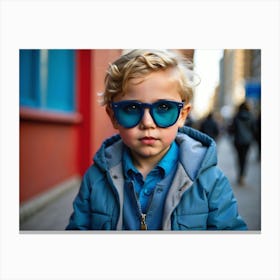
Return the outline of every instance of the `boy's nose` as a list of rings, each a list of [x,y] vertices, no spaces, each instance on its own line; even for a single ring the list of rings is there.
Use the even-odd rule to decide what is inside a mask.
[[[143,128],[152,128],[156,127],[156,125],[153,120],[152,116],[151,116],[149,108],[145,108],[144,111],[144,113],[140,123],[140,127]]]

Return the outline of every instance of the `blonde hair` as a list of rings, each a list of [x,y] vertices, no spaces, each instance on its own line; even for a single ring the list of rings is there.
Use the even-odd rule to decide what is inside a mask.
[[[153,72],[162,70],[175,69],[178,73],[179,92],[183,101],[189,101],[192,99],[193,91],[193,78],[192,63],[175,52],[164,50],[141,50],[137,49],[123,55],[110,65],[105,76],[105,90],[102,96],[103,96],[102,105],[108,105],[113,101],[116,96],[123,95],[126,93],[126,88],[130,80],[134,79],[143,78],[147,75]]]

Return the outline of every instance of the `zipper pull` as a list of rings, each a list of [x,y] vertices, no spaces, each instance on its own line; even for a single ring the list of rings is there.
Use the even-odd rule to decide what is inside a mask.
[[[147,230],[146,218],[146,214],[141,213],[141,230]]]

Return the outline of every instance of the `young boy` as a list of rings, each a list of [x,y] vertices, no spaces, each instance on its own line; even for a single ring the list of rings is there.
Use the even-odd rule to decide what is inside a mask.
[[[114,127],[119,131],[119,135],[114,136],[104,142],[94,158],[94,164],[88,169],[83,178],[80,190],[73,204],[74,210],[66,229],[71,230],[246,230],[246,225],[238,213],[236,200],[227,179],[217,165],[215,144],[212,139],[196,130],[184,126],[185,120],[191,108],[190,104],[192,91],[190,84],[191,80],[188,66],[181,57],[172,52],[159,50],[134,50],[122,56],[109,67],[105,80],[104,104]]]

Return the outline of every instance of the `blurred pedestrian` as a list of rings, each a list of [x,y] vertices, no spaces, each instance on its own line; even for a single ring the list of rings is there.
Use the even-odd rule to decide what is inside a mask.
[[[261,159],[261,112],[259,112],[257,117],[256,120],[256,124],[255,139],[257,143],[258,149],[258,158],[257,158],[259,162]]]
[[[248,155],[249,150],[251,145],[254,140],[255,132],[255,121],[253,116],[250,111],[248,103],[245,101],[239,106],[238,111],[234,117],[230,129],[230,133],[232,133],[234,138],[234,145],[236,152],[237,156],[238,170],[238,185],[244,185],[244,180],[247,167]]]
[[[199,130],[204,133],[205,133],[213,139],[216,140],[219,134],[219,129],[218,124],[214,118],[212,112],[210,112],[207,116],[201,123]]]

